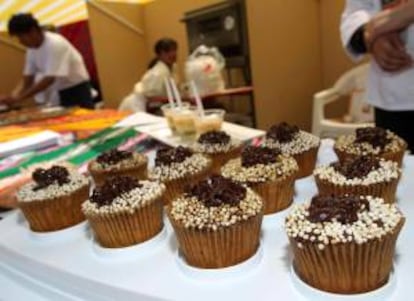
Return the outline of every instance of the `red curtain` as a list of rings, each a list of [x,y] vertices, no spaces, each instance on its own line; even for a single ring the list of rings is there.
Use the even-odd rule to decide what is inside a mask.
[[[92,85],[100,92],[99,85],[99,81],[97,69],[95,61],[93,47],[89,27],[88,21],[80,21],[78,22],[62,26],[58,28],[58,32],[63,35],[66,39],[70,41],[74,46],[82,55],[86,65],[88,71],[91,78]]]

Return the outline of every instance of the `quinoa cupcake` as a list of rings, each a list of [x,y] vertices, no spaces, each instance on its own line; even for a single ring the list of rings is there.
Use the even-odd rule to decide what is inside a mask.
[[[231,160],[221,168],[221,174],[225,177],[249,186],[261,196],[264,203],[264,214],[271,214],[282,210],[288,207],[292,203],[294,194],[294,184],[298,170],[297,162],[291,157],[282,155],[279,150],[265,147],[259,147],[249,146],[243,149],[241,157],[236,159]]]
[[[155,167],[150,171],[149,176],[150,179],[164,183],[166,187],[165,205],[167,205],[177,197],[183,193],[185,186],[192,185],[205,178],[210,174],[211,168],[211,159],[202,154],[195,153],[189,148],[179,146],[176,148],[163,148],[158,150],[155,159]]]
[[[168,209],[168,216],[173,227],[179,244],[179,248],[188,264],[199,268],[222,268],[238,264],[246,260],[255,254],[260,244],[260,232],[263,213],[263,205],[260,197],[249,188],[231,180],[215,175],[193,186],[171,204]]]
[[[79,174],[74,170],[68,169],[62,166],[53,166],[47,170],[40,168],[35,170],[32,174],[33,181],[23,186],[17,193],[18,206],[22,211],[29,224],[31,230],[37,232],[44,232],[61,230],[72,226],[84,221],[85,217],[81,211],[81,204],[88,198],[89,192],[89,181],[86,177]]]
[[[395,203],[397,186],[401,175],[401,170],[396,162],[370,156],[362,156],[349,159],[344,162],[338,162],[325,166],[317,167],[314,172],[315,179],[320,195],[336,195],[336,196],[348,194],[361,195],[369,195],[382,198],[387,203]]]
[[[97,186],[102,185],[108,177],[119,176],[129,176],[139,180],[143,180],[147,178],[147,168],[148,160],[146,156],[138,153],[127,151],[122,151],[115,149],[113,149],[100,155],[95,160],[91,161],[88,167],[89,171]]]
[[[90,198],[82,204],[82,210],[90,224],[96,239],[102,247],[113,248],[126,247],[143,242],[157,235],[163,228],[163,198],[165,191],[165,186],[159,183],[145,180],[139,181],[134,178],[126,176],[119,176],[107,179],[103,185],[96,188]]]
[[[298,164],[299,170],[297,177],[300,178],[306,177],[312,174],[314,168],[316,163],[318,151],[320,144],[320,138],[307,132],[301,130],[296,126],[289,125],[285,121],[277,125],[273,125],[266,134],[266,137],[264,141],[264,146],[272,148],[280,149],[283,154],[294,157]]]
[[[311,202],[296,206],[285,220],[285,227],[293,253],[293,266],[296,273],[304,282],[318,289],[334,293],[351,294],[369,292],[382,286],[388,281],[393,265],[396,241],[405,220],[401,213],[394,204],[385,204],[383,199],[370,196],[315,196]]]
[[[220,173],[221,167],[231,159],[239,157],[241,153],[242,148],[242,144],[240,142],[236,141],[223,131],[210,131],[201,135],[193,146],[192,149],[196,152],[204,154],[208,156],[212,159],[212,173]]]
[[[339,136],[334,145],[334,150],[340,161],[344,161],[346,158],[364,155],[371,155],[380,157],[389,160],[396,161],[401,167],[404,154],[407,148],[407,143],[401,138],[390,131],[379,127],[364,127],[356,130],[355,134]]]

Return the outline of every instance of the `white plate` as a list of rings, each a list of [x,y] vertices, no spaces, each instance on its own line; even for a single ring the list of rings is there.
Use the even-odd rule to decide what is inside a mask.
[[[136,131],[137,130],[143,133],[147,134],[153,138],[166,144],[175,147],[181,145],[188,146],[195,142],[195,137],[182,137],[177,135],[173,135],[165,120],[163,122],[140,127],[136,127]],[[264,135],[266,133],[264,131],[250,128],[226,122],[224,122],[222,129],[233,138],[240,141],[245,141],[259,137]]]

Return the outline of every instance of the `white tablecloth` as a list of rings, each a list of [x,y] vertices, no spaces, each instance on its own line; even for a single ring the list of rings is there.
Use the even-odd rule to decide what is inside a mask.
[[[29,231],[22,216],[18,213],[11,214],[0,222],[0,281],[3,285],[0,299],[11,300],[27,300],[30,296],[37,300],[45,299],[56,300],[160,300],[285,300],[370,300],[370,296],[376,300],[387,300],[374,294],[349,297],[337,297],[313,291],[299,291],[292,280],[291,269],[291,257],[286,236],[281,224],[289,209],[272,217],[266,217],[263,224],[262,247],[262,259],[243,271],[215,272],[210,275],[181,269],[177,255],[177,246],[170,225],[166,226],[166,239],[149,248],[131,251],[119,256],[100,253],[96,251],[89,231],[80,229],[64,234],[40,238]],[[410,156],[405,159],[403,176],[397,193],[399,205],[406,216],[407,220],[397,244],[397,250],[393,280],[394,289],[390,288],[392,295],[388,300],[412,300],[411,294],[412,280],[410,276],[414,268],[413,244],[414,230],[414,201],[412,197],[414,193],[414,157]],[[297,181],[295,203],[300,203],[310,198],[317,191],[312,177]],[[331,141],[324,141],[319,154],[319,164],[335,160]]]

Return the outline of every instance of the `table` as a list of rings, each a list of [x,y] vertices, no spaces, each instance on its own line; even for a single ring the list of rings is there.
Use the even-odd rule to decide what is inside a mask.
[[[411,273],[414,268],[414,256],[412,256],[414,228],[412,217],[414,216],[414,204],[411,199],[414,189],[410,183],[414,175],[414,156],[407,156],[404,163],[404,172],[397,193],[400,207],[407,218],[406,223],[398,240],[393,285],[387,293],[392,294],[389,299],[373,294],[349,297],[338,297],[305,289],[308,299],[303,295],[294,284],[290,269],[291,255],[288,248],[287,239],[282,227],[283,221],[289,209],[264,219],[262,235],[262,258],[242,272],[221,272],[210,275],[182,268],[177,257],[177,245],[170,226],[166,224],[166,236],[147,248],[133,249],[123,254],[108,254],[95,248],[89,231],[81,228],[71,233],[40,238],[29,231],[21,215],[17,211],[0,221],[0,279],[5,278],[22,289],[22,295],[35,294],[50,300],[210,300],[313,300],[400,300],[411,300]],[[296,194],[295,203],[300,203],[308,199],[317,191],[312,176],[295,182]],[[332,141],[324,140],[319,153],[319,163],[327,163],[336,159],[332,150]],[[2,297],[15,296],[16,292],[13,288],[2,286]]]
[[[129,115],[129,112],[121,112],[112,109],[92,110],[77,108],[67,109],[49,108],[43,109],[34,109],[31,111],[13,112],[9,121],[14,121],[14,124],[5,123],[0,122],[0,142],[4,142],[22,137],[48,129],[54,131],[62,133],[66,133],[70,132],[75,134],[78,139],[85,138],[98,131],[110,126]]]
[[[20,171],[25,169],[32,165],[59,158],[61,156],[67,158],[66,154],[74,151],[74,156],[77,154],[80,160],[84,162],[77,161],[73,163],[78,165],[92,159],[101,151],[119,145],[110,143],[106,146],[102,143],[104,139],[98,139],[96,147],[91,149],[86,146],[91,140],[95,140],[106,133],[110,135],[111,127],[120,120],[124,120],[131,113],[125,112],[120,112],[110,109],[98,110],[74,109],[70,110],[69,114],[62,116],[29,122],[17,125],[0,126],[0,143],[11,141],[41,132],[47,129],[61,133],[66,134],[63,145],[58,145],[41,149],[31,152],[27,152],[0,159],[0,207],[8,208],[14,205],[15,201],[13,196],[15,188],[26,181],[24,177],[19,176]],[[83,151],[79,150],[75,151],[76,147],[81,147],[81,144],[85,145]],[[76,142],[68,145],[75,137]],[[85,161],[82,158],[82,154],[86,155]],[[124,139],[113,139],[120,142]],[[62,112],[58,108],[57,112]]]

